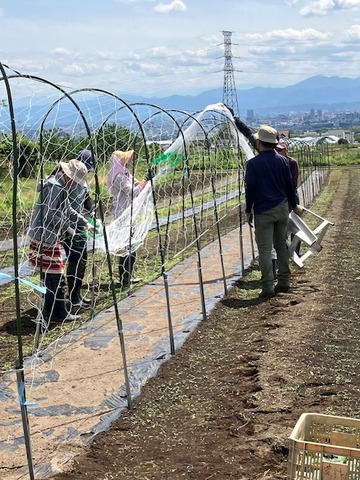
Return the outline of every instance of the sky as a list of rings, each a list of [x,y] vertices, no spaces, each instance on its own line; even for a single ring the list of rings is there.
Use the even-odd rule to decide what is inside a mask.
[[[236,87],[241,90],[256,87],[281,87],[294,84],[314,75],[360,77],[360,0],[75,0],[0,0],[0,62],[22,73],[39,76],[64,87],[75,88],[101,88],[117,94],[131,94],[149,97],[163,97],[171,95],[193,95],[215,88],[222,88],[224,81],[225,52],[223,31],[231,32],[231,59]]]

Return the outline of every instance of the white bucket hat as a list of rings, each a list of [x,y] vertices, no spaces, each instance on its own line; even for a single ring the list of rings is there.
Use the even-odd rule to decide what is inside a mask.
[[[68,162],[60,162],[61,168],[65,175],[78,184],[84,187],[86,184],[86,177],[88,172],[85,164],[78,160],[73,159]]]

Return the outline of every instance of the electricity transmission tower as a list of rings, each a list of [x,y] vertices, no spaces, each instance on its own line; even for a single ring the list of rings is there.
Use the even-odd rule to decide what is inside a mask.
[[[224,72],[223,97],[223,103],[233,109],[235,115],[239,115],[237,95],[235,83],[234,72],[234,68],[232,62],[231,40],[232,32],[228,31],[222,31],[224,38],[224,45],[225,49],[224,53],[225,61],[223,70]]]

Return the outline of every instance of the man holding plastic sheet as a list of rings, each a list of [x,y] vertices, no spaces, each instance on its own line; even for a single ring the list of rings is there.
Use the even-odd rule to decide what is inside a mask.
[[[301,214],[303,210],[297,203],[297,199],[288,162],[285,158],[274,150],[278,144],[277,131],[268,125],[262,125],[254,136],[259,154],[248,161],[246,167],[245,176],[246,218],[251,227],[254,219],[255,231],[255,237],[259,253],[259,265],[261,273],[262,290],[259,298],[268,298],[277,293],[288,291],[291,273],[289,263],[289,256],[286,243],[289,212],[289,205],[297,214]],[[271,252],[273,245],[276,251],[278,263],[278,283],[274,288],[274,277]]]

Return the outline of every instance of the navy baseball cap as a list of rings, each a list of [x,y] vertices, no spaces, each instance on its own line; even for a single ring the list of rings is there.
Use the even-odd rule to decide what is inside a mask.
[[[77,160],[79,160],[84,163],[89,173],[90,172],[94,172],[95,162],[96,161],[94,156],[90,150],[84,149],[79,152],[77,156]]]

